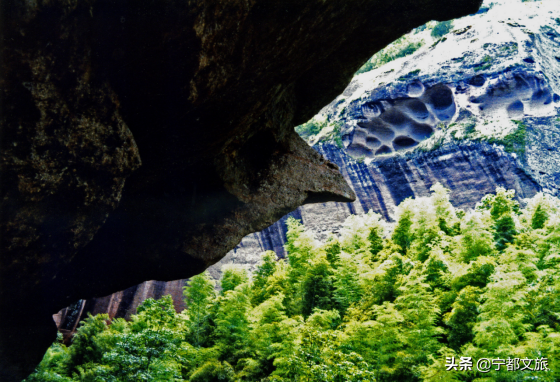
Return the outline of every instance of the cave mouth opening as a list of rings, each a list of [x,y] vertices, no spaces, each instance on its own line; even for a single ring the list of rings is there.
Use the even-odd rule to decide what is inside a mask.
[[[301,136],[314,145],[323,138],[322,134],[328,135],[334,145],[342,148],[359,162],[376,157],[387,158],[398,152],[412,150],[421,142],[432,136],[435,130],[433,126],[434,113],[448,109],[454,102],[452,92],[442,84],[423,84],[419,71],[408,71],[398,77],[403,79],[403,94],[394,100],[387,99],[377,100],[367,103],[358,110],[354,110],[354,105],[346,105],[348,112],[357,113],[357,130],[349,134],[344,132],[345,127],[340,125],[335,126],[313,119],[296,130]],[[140,296],[153,294],[153,287],[144,287],[149,281],[143,284],[143,288],[136,286],[109,296],[96,299],[97,303],[88,302],[83,314],[72,320],[76,315],[74,306],[55,315],[60,326],[73,328],[77,321],[85,319],[87,311],[98,312],[109,310],[115,317],[126,316],[141,302]],[[240,157],[244,159],[246,172],[266,176],[268,163],[274,154],[270,149],[277,146],[277,139],[268,129],[263,129],[252,136],[239,151]],[[187,95],[179,92],[177,87],[179,82],[166,74],[158,74],[166,79],[157,87],[157,98],[153,101],[158,109],[170,108],[180,110],[176,104],[184,102]],[[422,48],[416,39],[408,41],[406,36],[397,40],[379,54],[369,59],[366,63],[372,63],[391,49],[391,45],[399,47],[398,53],[379,68],[386,64],[394,64],[399,59],[405,58],[417,52]],[[277,233],[267,229],[269,234],[279,237],[265,245],[267,250],[275,250],[279,253],[286,253],[275,241],[285,242],[286,238],[285,218]],[[161,87],[168,83],[172,84],[171,88],[175,95],[171,108],[168,104]],[[432,24],[418,27],[411,33],[422,33],[430,35],[430,30],[441,23],[431,22]],[[142,120],[142,114],[140,110],[131,111],[125,108],[125,115],[133,115],[135,123]],[[126,88],[131,79],[116,77],[119,91]],[[146,147],[151,144],[152,135],[141,136],[142,146]],[[325,201],[329,199],[329,195],[318,195],[305,201]],[[134,89],[134,97],[145,97],[149,90],[139,91]],[[327,108],[337,103],[341,107],[340,96],[323,108]],[[177,120],[185,116],[179,117],[176,112],[167,117]],[[259,182],[247,185],[251,189],[258,188]],[[122,60],[116,56],[107,61],[112,65],[116,59]],[[196,128],[203,131],[205,126],[197,123]],[[352,80],[343,94],[354,86]],[[190,72],[195,64],[189,62],[188,67]],[[135,59],[141,56],[141,51],[135,52]],[[179,146],[179,139],[169,145]],[[181,299],[180,294],[175,294],[174,300]],[[193,37],[189,35],[189,44],[192,44]],[[176,137],[181,137],[186,134],[179,132]],[[356,74],[364,73],[362,67]],[[144,74],[133,72],[136,77]],[[155,39],[150,39],[150,43],[154,44]],[[215,117],[217,121],[222,122],[219,117]],[[173,63],[179,58],[174,56]],[[176,291],[174,287],[167,291]]]
[[[348,105],[348,112],[355,113],[358,121],[353,132],[349,132],[344,124],[328,124],[317,123],[310,132],[315,133],[309,137],[314,145],[323,145],[330,140],[331,148],[335,147],[346,151],[355,160],[352,166],[363,168],[365,159],[379,158],[388,160],[396,153],[414,149],[422,141],[429,139],[437,129],[436,122],[447,120],[453,112],[454,99],[450,90],[438,84],[425,83],[420,80],[422,71],[409,70],[404,73],[400,73],[396,79],[403,83],[402,93],[398,98],[378,100],[359,110],[352,105]],[[67,318],[59,318],[62,327],[75,331],[77,322],[84,317],[86,311],[98,313],[108,310],[116,317],[130,317],[131,312],[147,297],[152,296],[158,298],[170,292],[174,299],[183,300],[182,289],[188,281],[182,280],[163,285],[156,281],[148,281],[143,284],[113,295],[97,299],[99,305],[95,308],[94,300],[82,301],[72,307]],[[247,141],[238,153],[245,160],[248,173],[255,174],[265,174],[271,158],[274,154],[269,149],[277,144],[275,136],[264,130]],[[278,253],[286,254],[282,244],[287,241],[286,224],[286,216],[277,223],[251,237],[252,243]],[[342,216],[348,212],[357,213],[362,212],[356,205],[344,206],[348,211],[333,213],[331,218]],[[322,204],[329,200],[329,195],[318,194],[304,202],[318,202]],[[372,183],[371,188],[366,191],[380,200],[386,191],[374,190],[376,183]],[[250,245],[242,244],[235,249],[234,253],[239,259]],[[418,50],[415,42],[411,41],[404,49],[411,54]],[[389,217],[391,207],[379,205],[384,217]],[[142,146],[146,147],[151,144],[151,136],[147,134],[143,137]],[[166,106],[164,98],[160,98],[157,103],[158,107]],[[173,101],[179,103],[186,99],[186,94],[181,94],[182,98]],[[191,140],[189,147],[197,147],[196,140]],[[216,121],[227,123],[226,119],[216,117]],[[204,130],[205,124],[196,124],[197,128]],[[246,185],[251,189],[257,189],[260,185]],[[297,212],[292,212],[290,216],[303,217]],[[178,142],[170,142],[169,146],[178,147]],[[177,137],[185,137],[184,132],[177,132]],[[127,86],[125,78],[120,85],[124,88]],[[137,113],[136,120],[142,120],[141,113]],[[340,161],[332,158],[333,162],[340,166]],[[386,64],[393,62],[407,55],[393,59]],[[189,63],[189,67],[196,67],[195,63]],[[205,137],[205,132],[195,136]],[[169,39],[173,40],[176,36],[170,35]],[[233,256],[226,261],[232,262]],[[318,150],[325,156],[325,151]],[[138,98],[145,96],[141,93]]]

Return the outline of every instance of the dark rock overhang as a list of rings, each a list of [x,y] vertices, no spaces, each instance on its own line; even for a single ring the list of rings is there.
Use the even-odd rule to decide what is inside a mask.
[[[72,0],[4,1],[0,4],[0,187],[2,196],[0,214],[0,379],[21,379],[31,372],[57,333],[50,315],[77,299],[106,295],[149,279],[170,280],[193,276],[219,260],[247,234],[264,228],[288,212],[305,203],[354,200],[354,194],[335,167],[306,145],[293,130],[343,91],[353,74],[371,55],[411,29],[431,20],[447,20],[478,11],[481,0],[351,0],[267,1],[171,0]]]

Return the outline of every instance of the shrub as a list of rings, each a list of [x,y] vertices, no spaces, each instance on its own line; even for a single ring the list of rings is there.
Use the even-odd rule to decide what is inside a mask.
[[[453,25],[452,21],[445,21],[437,24],[433,29],[431,33],[432,37],[437,39],[442,37],[451,31],[453,27]]]
[[[296,127],[295,130],[303,139],[307,139],[312,136],[317,135],[322,129],[326,127],[326,122],[321,123],[314,120],[310,120],[309,122],[303,124]]]

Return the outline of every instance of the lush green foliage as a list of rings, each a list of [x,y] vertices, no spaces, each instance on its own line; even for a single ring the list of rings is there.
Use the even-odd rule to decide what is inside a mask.
[[[522,158],[523,158],[525,154],[527,130],[527,125],[523,121],[513,120],[511,121],[516,124],[517,128],[505,136],[501,138],[491,137],[483,137],[485,138],[478,137],[477,140],[483,140],[491,144],[503,145],[505,151],[509,153],[515,153]]]
[[[527,125],[520,121],[514,121],[518,127],[516,130],[504,137],[503,142],[504,147],[506,151],[510,153],[514,152],[518,154],[524,154],[525,150],[526,140],[526,133]]]
[[[287,260],[278,260],[273,252],[264,253],[262,263],[250,280],[242,269],[225,269],[219,293],[205,273],[192,278],[185,289],[186,311],[176,315],[170,297],[146,300],[130,322],[101,315],[87,319],[80,327],[72,345],[67,347],[58,342],[49,349],[30,381],[106,380],[277,381],[452,381],[550,381],[560,379],[560,201],[538,193],[521,209],[512,192],[498,188],[496,194],[485,196],[473,211],[465,212],[451,206],[447,192],[441,185],[434,185],[431,197],[404,200],[397,209],[397,223],[388,223],[375,213],[349,217],[340,233],[319,244],[296,219],[288,220]],[[474,368],[470,371],[445,370],[446,357],[469,356],[473,358],[548,358],[550,370],[546,371],[491,371],[485,374]]]
[[[296,132],[304,139],[306,139],[317,134],[326,127],[327,123],[325,122],[318,122],[313,119],[301,125],[300,125],[295,128]]]
[[[449,128],[459,127],[451,133],[454,139],[459,141],[467,139],[481,142],[486,142],[490,144],[494,144],[503,146],[505,151],[509,153],[514,153],[522,159],[524,159],[527,142],[527,125],[525,122],[517,120],[511,120],[517,127],[513,129],[506,135],[502,137],[493,137],[481,136],[477,134],[476,125],[476,121],[473,119],[469,119],[462,123],[453,123],[449,125]],[[488,124],[488,120],[482,124],[484,125]],[[461,136],[456,135],[460,132],[462,132]]]
[[[320,141],[325,142],[332,142],[340,148],[343,148],[343,143],[341,137],[341,129],[342,127],[340,122],[336,121],[333,122],[328,120],[324,121],[318,121],[314,118],[307,122],[303,124],[296,127],[295,130],[302,138],[306,140],[323,132],[321,136]]]

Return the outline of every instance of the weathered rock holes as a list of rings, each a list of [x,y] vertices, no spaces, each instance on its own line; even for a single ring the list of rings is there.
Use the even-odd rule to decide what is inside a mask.
[[[377,117],[383,112],[383,108],[379,105],[375,103],[367,103],[362,106],[362,113],[364,117],[369,118],[373,118]]]
[[[377,147],[381,145],[381,141],[374,137],[369,137],[366,139],[366,143],[368,147],[373,148]]]
[[[357,123],[353,131],[344,135],[343,140],[347,148],[347,152],[351,155],[359,157],[369,157],[388,154],[398,151],[412,148],[433,135],[438,122],[450,120],[456,111],[456,107],[453,92],[447,85],[440,84],[427,88],[417,80],[407,85],[406,92],[408,96],[414,95],[418,97],[407,97],[390,100],[381,100],[371,101],[362,105],[361,110],[362,120]]]
[[[523,76],[519,74],[515,74],[513,77],[513,81],[507,81],[503,83],[498,83],[500,88],[506,91],[510,91],[511,87],[511,83],[513,82],[515,86],[515,90],[519,92],[522,91],[529,91],[535,86],[531,86],[531,82],[533,82],[534,81],[529,81]]]
[[[431,88],[425,93],[424,97],[428,99],[435,110],[440,110],[446,109],[454,104],[454,99],[453,94],[451,90],[447,85],[440,84]]]
[[[466,82],[470,85],[477,87],[482,87],[486,82],[486,78],[482,75],[476,75],[472,77]]]
[[[353,143],[352,145],[347,148],[347,152],[352,156],[357,157],[368,157],[372,156],[373,152],[371,149],[365,146],[358,144]]]
[[[430,137],[431,137],[434,132],[434,129],[430,126],[426,124],[414,124],[409,127],[409,133],[418,141],[422,141]]]
[[[478,104],[478,108],[484,118],[495,118],[501,116],[506,116],[510,118],[520,118],[527,114],[544,113],[549,104],[553,103],[553,95],[544,79],[537,74],[525,73],[513,73],[508,71],[501,74],[484,89],[481,96],[468,98],[470,103]]]
[[[396,108],[391,108],[385,112],[381,115],[381,119],[382,119],[386,122],[391,125],[402,125],[407,122],[407,116],[399,110]]]
[[[425,104],[417,99],[410,99],[412,100],[407,100],[403,102],[403,107],[409,110],[409,116],[419,120],[425,120],[429,118],[430,114]]]
[[[552,96],[549,90],[547,89],[539,89],[532,95],[531,102],[534,103],[546,105],[550,104],[552,101]]]
[[[386,145],[384,145],[378,149],[375,153],[377,155],[381,155],[388,154],[392,153],[392,150]]]
[[[524,107],[523,103],[519,100],[517,100],[509,105],[507,108],[508,117],[511,118],[519,118],[523,116],[524,114]]]
[[[425,88],[423,84],[419,81],[414,81],[407,86],[407,93],[409,97],[419,97],[424,92]]]
[[[418,144],[418,142],[413,139],[409,137],[403,136],[399,136],[394,139],[393,144],[394,149],[397,150],[412,148]]]
[[[394,131],[389,124],[387,124],[379,118],[377,118],[365,123],[360,123],[357,125],[363,128],[372,136],[381,141],[389,141],[394,138],[395,134]]]

